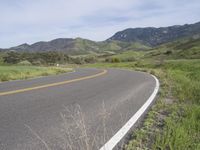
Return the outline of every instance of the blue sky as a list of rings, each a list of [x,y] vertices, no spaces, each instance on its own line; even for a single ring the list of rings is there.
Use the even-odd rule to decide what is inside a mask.
[[[0,18],[0,47],[5,48],[15,46],[24,43],[32,44],[34,42],[51,40],[57,38],[73,38],[80,37],[98,41],[104,40],[108,38],[118,31],[128,28],[153,26],[157,27],[189,23],[194,23],[200,21],[200,0],[97,0],[25,0],[0,0],[0,11],[1,9]]]

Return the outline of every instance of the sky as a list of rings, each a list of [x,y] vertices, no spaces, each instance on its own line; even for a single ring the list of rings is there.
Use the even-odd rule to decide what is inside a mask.
[[[200,21],[200,0],[0,0],[0,48],[6,48],[19,45],[23,43],[33,44],[34,42],[43,41],[48,41],[57,38],[74,38],[79,37],[97,41],[105,40],[117,32],[127,28],[144,27],[161,27],[173,25],[180,25],[194,23]]]

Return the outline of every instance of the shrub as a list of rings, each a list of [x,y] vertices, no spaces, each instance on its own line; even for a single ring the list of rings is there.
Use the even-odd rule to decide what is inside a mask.
[[[39,60],[35,60],[37,61],[33,61],[32,64],[38,66],[42,65],[43,63]]]
[[[73,58],[72,61],[73,63],[78,64],[84,64],[85,62],[83,58],[79,57],[75,58]]]
[[[118,58],[112,58],[112,63],[116,63],[120,62],[120,59]]]
[[[171,52],[173,51],[169,50],[164,53],[164,54],[169,55],[173,53]]]
[[[7,74],[0,74],[0,81],[9,81],[10,76]]]
[[[11,64],[15,64],[20,62],[20,54],[18,52],[12,51],[11,51],[7,52],[7,53],[3,58],[4,62],[7,63]]]
[[[84,57],[84,61],[87,63],[95,63],[97,60],[98,59],[94,56],[89,56],[85,58]]]
[[[107,58],[106,57],[105,62],[111,62],[111,58]]]
[[[28,66],[32,65],[31,62],[30,62],[27,60],[23,61],[22,61],[17,64],[22,65]]]
[[[114,58],[107,58],[106,57],[105,62],[115,63],[118,63],[122,61],[118,58],[112,57]]]
[[[122,62],[132,62],[137,60],[133,57],[128,57],[123,59],[122,58]]]

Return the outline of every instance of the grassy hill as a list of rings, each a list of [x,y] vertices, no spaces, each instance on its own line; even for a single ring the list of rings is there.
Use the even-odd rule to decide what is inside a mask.
[[[61,39],[56,39],[51,41],[43,42],[43,41],[32,44],[31,45],[27,44],[26,43],[18,46],[7,49],[1,50],[2,52],[13,50],[20,52],[48,52],[50,51],[63,52],[69,55],[76,55],[95,54],[100,54],[108,51],[111,52],[118,52],[130,50],[144,50],[149,49],[149,47],[145,45],[138,42],[133,42],[131,43],[127,42],[113,41],[109,41],[97,42],[85,39],[79,38],[73,39],[63,38],[59,38]]]
[[[162,45],[157,47],[153,49],[152,49],[146,53],[146,57],[158,59],[160,58],[171,59],[196,59],[200,58],[200,38],[196,39],[188,38],[190,39],[185,39],[177,40],[177,41]]]

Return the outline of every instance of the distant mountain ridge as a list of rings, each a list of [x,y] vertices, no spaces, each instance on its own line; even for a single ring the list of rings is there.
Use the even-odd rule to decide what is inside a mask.
[[[7,49],[0,49],[2,51],[13,50],[23,52],[35,52],[54,51],[58,51],[63,52],[74,55],[94,53],[99,53],[107,51],[113,51],[118,52],[116,51],[137,50],[145,50],[158,45],[163,44],[177,40],[181,38],[195,37],[200,38],[200,22],[193,24],[179,25],[167,27],[156,28],[152,27],[142,28],[130,28],[116,33],[110,38],[106,40],[101,42],[97,42],[85,39],[79,38],[74,39],[70,38],[60,38],[50,41],[45,42],[43,41],[35,43],[30,45],[26,43],[18,46]]]
[[[67,47],[67,48],[71,46],[69,45],[72,45],[74,40],[72,39],[67,39],[69,38],[63,39],[65,38],[58,38],[60,39],[56,39],[51,41],[45,42],[43,41],[35,43],[31,45],[30,45],[26,43],[15,47],[11,47],[10,49],[22,51],[24,50],[27,51],[25,50],[32,51],[45,51],[58,50],[58,51],[63,49]]]
[[[88,52],[86,51],[92,51],[96,52],[99,50],[96,42],[91,41],[89,40],[78,38],[74,39],[70,38],[59,38],[54,40],[48,41],[43,41],[37,42],[33,44],[30,45],[26,43],[23,44],[15,47],[12,47],[6,50],[13,50],[23,52],[39,52],[54,51],[63,52],[71,54],[84,54]]]
[[[128,50],[128,49],[141,50],[147,49],[150,48],[146,46],[139,43],[132,43],[113,41],[107,41],[97,42],[85,39],[79,38],[74,39],[68,38],[61,38],[46,42],[43,41],[35,43],[30,45],[26,43],[20,45],[15,47],[12,47],[8,49],[0,49],[0,51],[4,51],[13,50],[20,52],[43,52],[54,51],[63,52],[72,55],[90,54],[93,53],[100,53],[104,52]]]
[[[147,45],[154,46],[155,46],[166,43],[182,38],[194,36],[200,36],[200,22],[193,24],[178,25],[167,27],[153,28],[155,27],[137,28],[132,28],[126,29],[122,31],[118,32],[110,38],[109,37],[108,41],[112,41],[112,40],[116,41],[129,42],[139,42]]]

